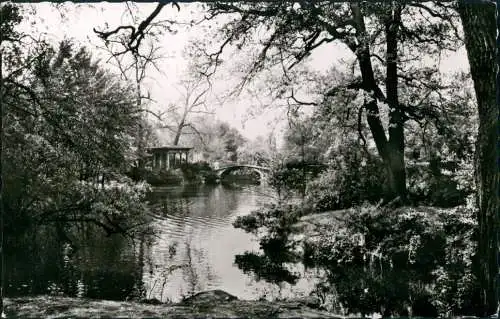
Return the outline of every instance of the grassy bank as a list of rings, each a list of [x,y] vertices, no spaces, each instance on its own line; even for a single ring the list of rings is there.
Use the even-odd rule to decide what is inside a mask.
[[[206,301],[172,304],[152,304],[133,302],[128,302],[45,296],[6,299],[6,312],[7,318],[127,318],[167,318],[171,319],[180,318],[282,318],[342,318],[342,316],[337,316],[313,309],[299,301],[274,302],[264,301],[246,301],[242,300],[222,301]]]

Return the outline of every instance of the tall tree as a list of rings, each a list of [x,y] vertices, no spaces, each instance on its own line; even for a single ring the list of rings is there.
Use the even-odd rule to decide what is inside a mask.
[[[458,1],[458,11],[462,21],[468,58],[476,95],[479,118],[479,125],[476,149],[476,162],[475,166],[477,191],[477,201],[479,208],[477,217],[478,223],[476,274],[480,282],[481,292],[480,296],[482,309],[478,315],[483,316],[488,316],[495,313],[498,307],[498,281],[499,267],[498,263],[499,209],[498,197],[499,193],[498,178],[498,119],[499,115],[496,84],[497,70],[493,67],[498,61],[498,55],[496,55],[495,40],[497,31],[495,2],[489,1],[475,1],[471,3],[464,1]]]
[[[284,72],[305,60],[314,50],[329,43],[340,42],[350,49],[357,60],[357,69],[351,81],[344,88],[361,90],[364,97],[364,103],[359,107],[363,110],[379,154],[386,168],[389,185],[388,199],[400,198],[404,202],[406,198],[406,183],[404,149],[404,125],[406,121],[426,113],[422,106],[430,104],[423,101],[418,105],[402,100],[398,93],[402,85],[420,92],[421,96],[430,97],[429,91],[435,91],[440,88],[433,77],[438,67],[423,69],[414,72],[417,59],[424,52],[430,55],[438,53],[444,48],[453,49],[455,45],[449,41],[455,31],[450,6],[439,3],[433,4],[391,2],[384,5],[365,3],[334,3],[327,1],[303,1],[299,3],[284,2],[241,4],[222,2],[209,3],[209,19],[221,15],[231,15],[231,20],[223,26],[220,33],[222,45],[214,54],[206,53],[210,57],[214,70],[221,62],[221,54],[224,48],[231,44],[237,47],[254,44],[254,35],[258,33],[260,47],[255,59],[248,65],[240,86],[250,82],[261,70],[276,67]],[[340,91],[337,86],[324,95],[335,95]],[[425,25],[416,21],[416,16],[426,19]],[[382,117],[383,113],[389,113],[387,122]]]
[[[147,19],[148,22],[141,23],[137,30],[132,26],[123,26],[113,31],[102,31],[94,29],[94,31],[103,42],[104,46],[102,48],[109,56],[108,62],[111,62],[119,71],[123,79],[134,84],[135,98],[135,103],[142,116],[142,120],[138,122],[135,137],[135,141],[137,164],[138,168],[143,168],[145,164],[146,148],[152,144],[152,132],[146,114],[152,115],[156,118],[160,118],[162,115],[151,111],[146,103],[152,100],[149,91],[145,92],[145,82],[147,75],[151,68],[153,68],[160,72],[157,62],[163,58],[158,45],[158,36],[162,34],[164,26],[162,22],[152,21],[158,15],[165,4],[159,3],[154,11]],[[131,21],[137,21],[137,8],[132,3],[126,3],[126,18]]]
[[[75,50],[70,42],[63,41],[58,49],[46,48],[36,58],[32,65],[16,77],[10,71],[3,86],[2,102],[7,106],[4,146],[4,175],[5,187],[3,200],[9,230],[22,232],[31,225],[53,222],[64,223],[90,222],[102,226],[109,234],[116,230],[106,224],[117,214],[124,218],[128,213],[121,210],[107,209],[133,194],[125,194],[134,188],[123,175],[132,161],[129,153],[133,128],[139,119],[129,87],[123,85],[116,76],[102,68],[85,49]],[[104,196],[108,191],[115,192],[105,181],[103,177],[123,182],[129,187],[116,192],[116,196]],[[122,201],[122,207],[128,206]]]
[[[416,49],[437,53],[442,49],[450,48],[450,30],[456,31],[451,6],[439,2],[431,3],[412,2],[408,3],[393,2],[382,5],[372,5],[368,3],[341,3],[303,1],[299,3],[280,2],[276,3],[236,4],[224,2],[214,2],[209,4],[208,21],[220,15],[230,15],[234,18],[224,25],[220,32],[223,36],[221,48],[216,52],[204,54],[211,59],[213,68],[207,67],[205,75],[213,74],[221,62],[221,54],[226,46],[233,43],[239,48],[254,42],[250,35],[256,33],[268,35],[266,39],[259,39],[261,50],[257,57],[250,65],[242,82],[237,86],[241,87],[247,83],[260,71],[270,66],[280,65],[285,72],[308,57],[317,48],[335,41],[343,42],[357,57],[362,80],[350,85],[366,92],[366,98],[362,109],[366,109],[366,118],[379,154],[385,165],[388,174],[389,190],[388,198],[399,198],[404,202],[406,198],[406,180],[404,150],[404,124],[408,118],[425,114],[415,105],[402,103],[397,92],[402,78],[416,89],[425,90],[434,89],[429,83],[431,72],[424,72],[424,79],[407,74],[408,69],[402,61],[401,52],[406,51],[406,60],[413,44],[413,59],[422,55]],[[130,38],[132,43],[143,35],[130,26],[122,26],[108,33],[113,34],[123,29],[132,30]],[[386,66],[385,81],[380,81],[380,75],[373,60],[374,58]],[[385,38],[385,58],[381,58],[376,48],[382,34]],[[386,107],[389,111],[388,130],[380,118],[380,111]],[[149,26],[152,20],[148,17],[139,27]],[[380,83],[385,82],[385,95]],[[156,9],[151,16],[154,18],[158,13]],[[429,96],[424,90],[420,95]],[[416,22],[415,17],[420,17],[420,21]],[[426,20],[425,24],[421,23],[422,19]]]
[[[4,222],[6,217],[4,204],[5,194],[4,154],[5,142],[5,136],[4,131],[5,123],[6,107],[4,97],[9,94],[6,83],[17,84],[15,80],[16,75],[23,72],[27,66],[24,62],[20,54],[24,35],[17,31],[16,28],[22,20],[22,15],[18,6],[8,3],[2,3],[0,6],[0,315],[4,316],[4,305],[3,301],[4,297],[5,275],[5,264],[4,257],[5,251]],[[9,65],[18,72],[6,74],[6,69]]]
[[[159,128],[165,128],[171,131],[174,136],[172,141],[173,145],[178,145],[181,137],[185,129],[189,128],[191,132],[200,136],[200,133],[196,127],[195,121],[197,117],[209,115],[213,115],[213,110],[207,105],[207,95],[210,89],[210,84],[204,81],[203,77],[195,76],[190,79],[181,82],[181,90],[180,88],[181,97],[178,103],[171,105],[166,111],[162,112],[165,113],[169,121],[174,122],[171,124],[161,124]]]
[[[238,158],[238,152],[246,142],[246,139],[241,135],[239,131],[225,122],[219,121],[211,121],[205,117],[205,121],[200,123],[199,130],[200,135],[197,136],[203,139],[203,145],[199,147],[206,161],[236,161]]]

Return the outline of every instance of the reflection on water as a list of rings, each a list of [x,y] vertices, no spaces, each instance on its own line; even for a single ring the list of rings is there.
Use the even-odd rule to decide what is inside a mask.
[[[237,216],[248,214],[269,199],[270,191],[263,186],[245,186],[237,188],[220,185],[215,187],[203,186],[192,186],[156,189],[150,196],[149,200],[153,211],[153,225],[158,234],[153,238],[143,237],[133,243],[128,239],[118,236],[105,237],[100,231],[76,227],[65,232],[64,236],[53,236],[59,232],[54,226],[42,228],[22,238],[10,239],[6,256],[6,266],[7,296],[51,293],[96,298],[122,300],[133,298],[154,298],[164,301],[178,301],[183,297],[202,290],[221,289],[244,299],[256,299],[265,294],[269,297],[289,296],[291,292],[290,287],[278,287],[253,280],[251,275],[244,274],[234,263],[235,254],[258,250],[258,242],[253,236],[233,227],[232,223]],[[302,280],[293,290],[307,290],[307,280]]]
[[[198,291],[219,288],[243,298],[255,298],[261,284],[252,283],[251,277],[244,274],[234,265],[234,256],[245,251],[258,249],[258,245],[251,235],[233,227],[232,223],[237,216],[246,214],[257,208],[262,201],[267,199],[261,194],[266,190],[261,187],[251,186],[240,189],[219,186],[214,188],[206,187],[186,188],[181,192],[175,192],[168,189],[158,190],[154,193],[152,201],[160,208],[156,210],[156,228],[159,234],[152,248],[151,271],[145,274],[144,281],[149,288],[149,296],[162,300],[177,300],[183,295],[188,295]],[[183,267],[170,273],[162,272],[168,264]],[[170,254],[173,244],[177,252],[172,259]],[[164,280],[161,276],[168,275],[168,280]]]
[[[61,240],[61,236],[56,236],[58,230],[56,226],[43,226],[22,237],[9,238],[10,240],[6,245],[6,291],[6,296],[16,296],[46,294],[80,296],[96,298],[122,300],[133,294],[140,279],[137,275],[137,264],[130,243],[118,236],[106,237],[100,231],[86,227],[81,229],[73,228],[65,234],[67,240]]]

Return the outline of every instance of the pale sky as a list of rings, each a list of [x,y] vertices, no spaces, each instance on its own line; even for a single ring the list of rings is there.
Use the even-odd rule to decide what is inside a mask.
[[[35,4],[26,4],[37,8],[36,27],[39,31],[47,32],[49,37],[55,41],[59,41],[65,37],[69,37],[91,47],[101,43],[91,28],[103,27],[107,23],[112,28],[121,24],[125,7],[125,3],[109,3],[105,2],[89,4],[65,2],[62,8],[66,18],[62,18],[60,13],[55,9],[53,3],[44,2]],[[160,45],[165,56],[160,65],[163,75],[152,69],[149,74],[153,78],[148,81],[152,96],[158,103],[151,108],[160,109],[165,105],[176,102],[179,97],[179,93],[175,88],[177,82],[181,80],[186,68],[187,62],[182,56],[183,49],[189,40],[203,39],[206,34],[201,26],[186,27],[172,26],[178,31],[176,34],[166,33],[162,38]],[[277,127],[274,132],[281,136],[280,130],[285,124],[277,119],[284,116],[277,108],[272,108],[261,114],[249,116],[249,107],[260,103],[245,96],[241,98],[224,104],[217,109],[216,116],[221,120],[229,122],[245,136],[250,139],[270,133],[276,125]],[[308,64],[314,70],[325,71],[333,66],[337,59],[353,56],[343,45],[330,44],[319,48],[313,53]],[[200,17],[202,13],[199,3],[180,3],[181,11],[167,5],[156,19],[174,19],[180,21],[189,21],[194,18]],[[444,59],[441,66],[442,71],[456,71],[460,68],[468,68],[465,51],[461,50]],[[235,82],[231,75],[230,70],[222,70],[220,82],[215,86],[221,88],[227,87]],[[137,4],[143,17],[151,12],[157,4],[154,3]],[[237,60],[238,56],[233,56],[231,60]],[[27,22],[25,28],[30,28]],[[96,49],[92,51],[97,53]]]

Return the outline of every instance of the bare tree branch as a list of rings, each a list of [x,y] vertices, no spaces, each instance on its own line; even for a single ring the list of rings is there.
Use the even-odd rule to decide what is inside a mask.
[[[287,98],[290,99],[291,99],[298,105],[305,105],[314,106],[318,106],[319,104],[315,102],[306,102],[300,101],[295,97],[294,93],[294,89],[292,87],[291,91],[291,95]]]
[[[94,28],[93,29],[94,32],[107,43],[113,40],[109,40],[111,36],[117,35],[123,30],[129,30],[128,38],[124,44],[124,50],[114,53],[114,55],[121,55],[131,51],[134,54],[138,54],[141,43],[147,34],[148,33],[148,29],[153,23],[153,21],[158,15],[168,2],[159,2],[156,7],[137,27],[137,28],[131,25],[121,25],[110,31],[101,31]],[[180,10],[180,6],[175,2],[171,2],[173,6],[177,7],[178,10]]]

